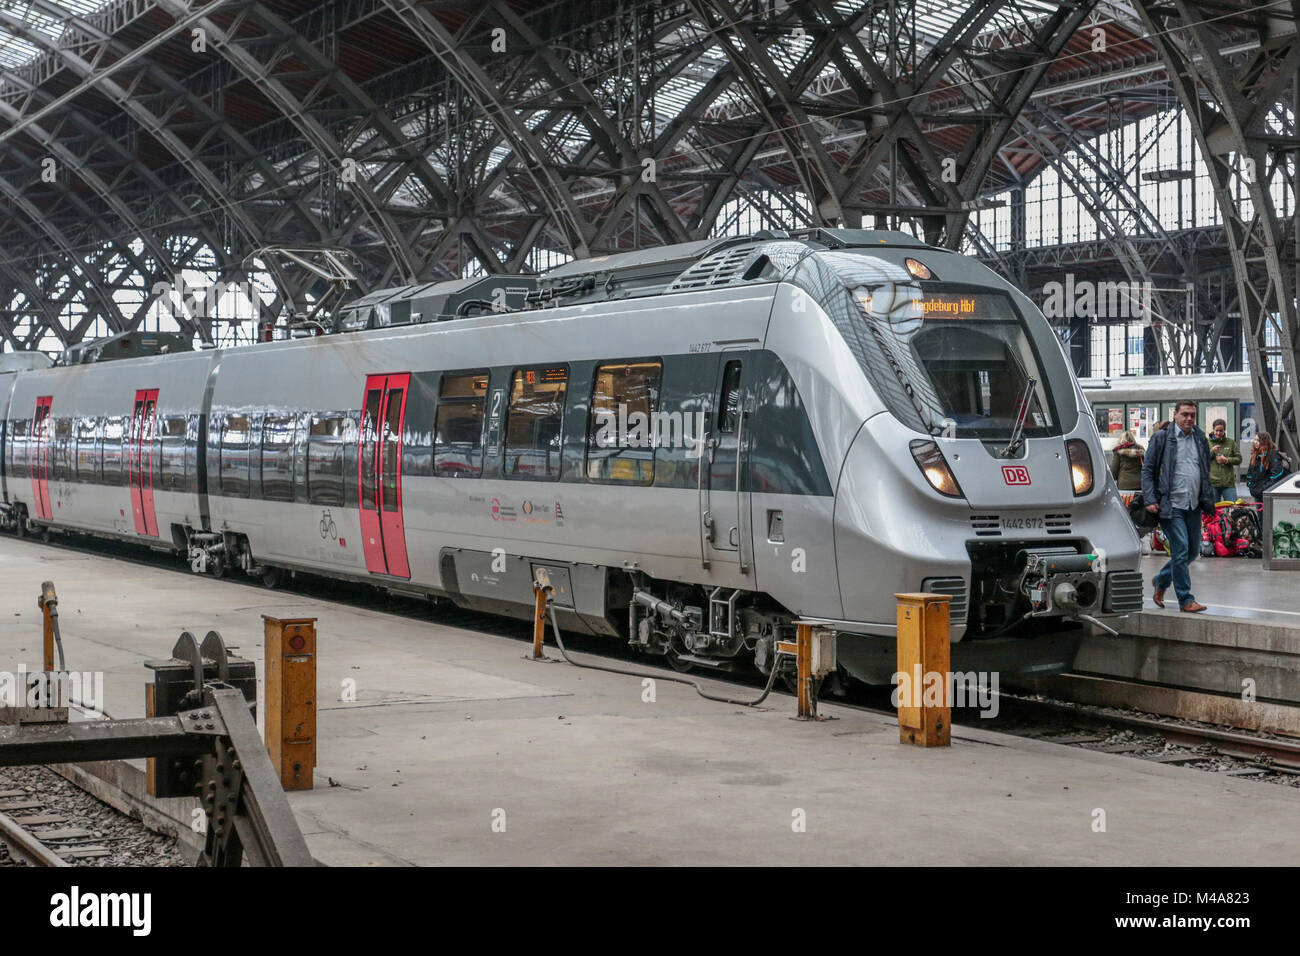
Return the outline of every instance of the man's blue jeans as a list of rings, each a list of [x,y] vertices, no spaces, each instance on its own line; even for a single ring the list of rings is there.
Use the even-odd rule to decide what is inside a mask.
[[[1181,608],[1194,601],[1190,581],[1189,564],[1199,556],[1202,536],[1201,512],[1199,508],[1193,510],[1173,509],[1171,518],[1160,518],[1160,525],[1168,544],[1171,557],[1156,575],[1153,583],[1156,590],[1167,590],[1172,581]]]

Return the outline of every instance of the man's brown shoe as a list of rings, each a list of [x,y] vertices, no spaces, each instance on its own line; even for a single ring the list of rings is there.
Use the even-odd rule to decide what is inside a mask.
[[[1181,607],[1181,611],[1186,612],[1199,612],[1204,611],[1208,608],[1206,606],[1195,601]]]
[[[1156,606],[1161,608],[1165,607],[1164,600],[1165,589],[1155,589],[1153,593],[1153,600]]]

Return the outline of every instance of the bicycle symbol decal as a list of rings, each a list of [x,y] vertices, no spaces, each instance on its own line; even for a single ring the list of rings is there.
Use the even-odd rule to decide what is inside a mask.
[[[338,533],[336,525],[332,518],[329,510],[325,509],[322,513],[319,528],[322,540],[329,538],[338,539]]]

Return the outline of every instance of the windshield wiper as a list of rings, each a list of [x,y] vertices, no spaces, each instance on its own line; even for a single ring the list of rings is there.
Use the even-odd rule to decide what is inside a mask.
[[[1024,424],[1028,414],[1031,395],[1036,385],[1036,379],[1030,377],[1027,381],[1025,391],[1021,399],[1021,407],[1009,442],[1002,452],[1000,457],[1009,458],[1017,453],[1023,441]]]

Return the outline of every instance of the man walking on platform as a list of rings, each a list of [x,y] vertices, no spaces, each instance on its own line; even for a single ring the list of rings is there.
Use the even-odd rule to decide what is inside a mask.
[[[1191,590],[1189,565],[1200,553],[1202,510],[1213,511],[1215,500],[1210,478],[1209,444],[1204,433],[1195,424],[1198,407],[1195,401],[1183,400],[1177,404],[1171,424],[1154,435],[1149,443],[1142,470],[1143,496],[1149,511],[1157,513],[1172,556],[1155,576],[1153,601],[1159,607],[1164,607],[1164,594],[1172,582],[1183,612],[1205,611],[1205,605],[1196,602]]]

